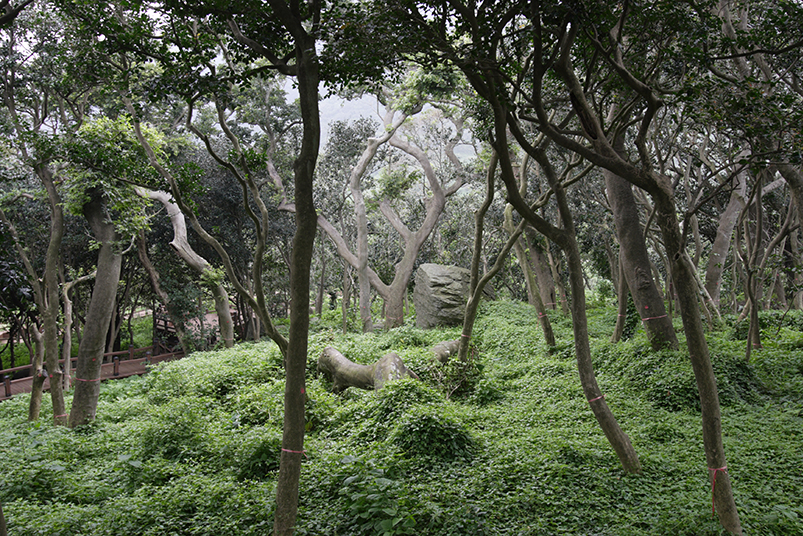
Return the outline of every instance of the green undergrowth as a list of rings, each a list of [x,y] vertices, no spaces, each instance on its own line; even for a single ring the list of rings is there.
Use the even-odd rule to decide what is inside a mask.
[[[695,382],[686,351],[652,351],[639,327],[630,339],[614,345],[608,342],[617,314],[612,307],[589,310],[589,329],[598,382],[607,402],[640,455],[642,475],[624,473],[595,420],[579,384],[570,321],[557,311],[548,312],[558,339],[554,348],[545,346],[534,310],[526,305],[501,301],[484,304],[475,327],[470,363],[440,365],[428,350],[437,342],[459,338],[459,328],[423,331],[409,324],[386,333],[342,335],[337,322],[320,321],[310,339],[307,369],[307,430],[296,535],[334,535],[717,535],[722,532],[711,512],[711,491],[703,449]],[[95,423],[72,431],[50,426],[52,411],[45,396],[41,423],[27,424],[27,396],[0,403],[0,497],[12,535],[253,535],[270,533],[281,442],[284,386],[281,355],[272,343],[247,343],[224,351],[199,353],[158,367],[147,376],[104,383]],[[750,364],[744,362],[744,344],[731,320],[708,336],[721,397],[723,438],[736,500],[746,535],[803,535],[803,452],[803,326],[797,313],[763,326],[764,348],[753,352]],[[420,378],[393,381],[378,393],[350,389],[337,396],[316,372],[317,356],[330,345],[355,362],[369,364],[395,350]]]

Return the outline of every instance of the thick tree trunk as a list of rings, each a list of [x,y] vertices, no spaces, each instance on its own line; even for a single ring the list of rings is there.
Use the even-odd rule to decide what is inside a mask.
[[[418,379],[417,375],[407,367],[395,352],[390,352],[371,365],[362,365],[354,363],[337,350],[331,347],[326,347],[318,359],[317,370],[323,374],[327,380],[333,383],[333,392],[339,393],[351,386],[365,390],[380,390],[389,381],[406,377]]]
[[[36,325],[33,325],[31,331],[34,342],[34,352],[31,358],[31,369],[32,379],[31,396],[29,404],[28,417],[28,421],[35,421],[39,419],[41,408],[44,382],[46,378],[43,368],[45,351],[44,344],[44,338]]]
[[[122,256],[117,249],[117,236],[113,224],[107,220],[101,192],[97,190],[90,192],[90,201],[84,205],[83,211],[96,239],[100,244],[95,282],[87,314],[85,326],[78,353],[75,391],[68,424],[72,428],[89,423],[95,417],[100,389],[100,373],[109,321],[113,311],[115,298],[120,277]]]
[[[614,217],[615,227],[620,249],[620,260],[630,293],[644,325],[645,331],[653,349],[659,349],[666,346],[677,350],[678,342],[671,320],[667,314],[663,300],[651,275],[651,267],[637,207],[630,184],[610,171],[603,170],[608,197]]]

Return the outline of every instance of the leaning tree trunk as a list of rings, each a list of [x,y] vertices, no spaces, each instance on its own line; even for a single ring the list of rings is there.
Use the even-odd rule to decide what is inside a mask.
[[[188,240],[186,221],[185,217],[178,205],[171,201],[171,195],[166,192],[150,190],[137,186],[136,191],[138,195],[160,202],[165,208],[172,224],[174,236],[170,243],[175,252],[184,260],[186,264],[200,274],[203,282],[210,290],[214,299],[216,312],[218,316],[219,331],[225,347],[230,348],[234,343],[234,330],[228,293],[222,283],[221,276],[217,274],[209,262],[195,252]],[[182,346],[186,349],[190,348],[182,340]]]
[[[96,239],[100,244],[95,282],[87,314],[83,335],[79,347],[76,371],[74,396],[68,424],[72,428],[89,423],[95,418],[100,390],[100,376],[106,339],[114,304],[121,271],[122,255],[117,249],[117,236],[113,224],[107,220],[100,190],[90,192],[90,201],[84,205],[83,211]]]
[[[705,277],[705,287],[711,298],[711,302],[715,308],[719,309],[722,278],[728,253],[732,239],[733,232],[745,203],[746,183],[746,172],[740,172],[735,179],[739,182],[732,192],[727,206],[719,219],[716,236],[710,251]]]
[[[690,359],[696,380],[700,399],[704,448],[716,507],[720,522],[730,533],[741,534],[740,521],[733,496],[721,434],[721,417],[717,386],[700,313],[698,296],[694,273],[695,268],[684,251],[682,235],[676,214],[676,207],[670,193],[656,190],[653,195],[657,212],[657,221],[661,229],[668,257],[671,261],[671,272],[679,303]]]
[[[630,183],[607,170],[603,170],[608,197],[614,217],[615,227],[620,249],[620,260],[633,301],[644,325],[645,331],[653,349],[659,349],[665,346],[675,349],[679,346],[671,320],[667,314],[663,300],[651,275],[651,267],[637,208]]]
[[[584,280],[579,249],[576,238],[574,224],[565,191],[543,148],[530,145],[518,129],[513,131],[516,138],[541,167],[553,192],[557,203],[562,229],[556,228],[535,214],[519,193],[515,183],[513,168],[507,150],[507,128],[517,126],[508,122],[506,110],[503,104],[492,95],[489,101],[494,110],[495,126],[495,148],[500,157],[501,175],[507,190],[509,201],[525,220],[559,246],[566,255],[572,293],[571,310],[577,364],[583,390],[600,427],[614,450],[624,470],[633,473],[641,473],[641,467],[636,452],[627,436],[617,422],[597,384],[590,352],[585,304]]]

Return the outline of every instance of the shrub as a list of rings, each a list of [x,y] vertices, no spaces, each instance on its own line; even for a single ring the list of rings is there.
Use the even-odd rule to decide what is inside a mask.
[[[391,434],[390,441],[402,450],[406,455],[416,457],[432,457],[447,460],[471,458],[476,448],[475,440],[462,425],[444,414],[442,408],[434,408],[422,407],[406,413]]]

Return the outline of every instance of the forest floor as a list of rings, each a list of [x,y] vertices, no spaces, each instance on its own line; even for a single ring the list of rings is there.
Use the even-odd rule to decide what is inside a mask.
[[[340,334],[337,310],[313,324],[308,361],[306,458],[303,462],[297,535],[419,534],[424,535],[714,535],[722,532],[711,510],[711,488],[703,452],[696,386],[685,350],[653,352],[634,322],[630,339],[617,344],[608,343],[617,315],[612,305],[589,310],[594,364],[605,399],[635,446],[644,469],[641,475],[624,474],[584,399],[575,367],[570,321],[555,311],[549,313],[559,339],[556,348],[545,347],[533,308],[503,301],[484,304],[475,329],[471,366],[435,363],[430,350],[435,343],[459,337],[459,328],[423,331],[408,325],[376,334]],[[46,396],[40,423],[26,423],[26,396],[0,404],[0,497],[12,535],[220,535],[262,535],[270,531],[280,447],[283,401],[281,357],[273,343],[243,343],[232,349],[199,353],[156,367],[151,374],[103,384],[96,422],[74,431],[51,427]],[[729,318],[708,336],[720,391],[724,443],[729,473],[746,535],[803,535],[803,373],[803,314],[762,313],[764,348],[753,352],[750,364],[744,361],[746,326]],[[393,382],[379,393],[353,390],[334,396],[316,370],[317,356],[330,344],[357,363],[369,363],[394,350],[422,379]]]

